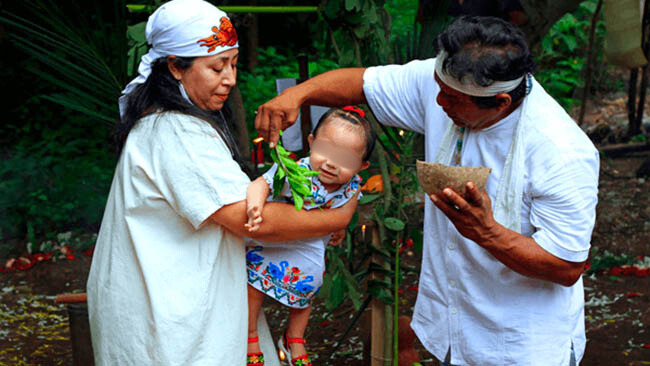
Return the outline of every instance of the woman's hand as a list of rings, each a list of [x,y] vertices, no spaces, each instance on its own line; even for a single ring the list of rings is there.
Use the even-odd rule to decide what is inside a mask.
[[[473,182],[466,183],[467,200],[456,192],[449,188],[445,188],[441,195],[432,194],[430,197],[434,204],[450,219],[461,235],[475,242],[480,245],[494,235],[494,231],[499,225],[494,219],[491,207],[491,200],[485,191],[479,191]]]

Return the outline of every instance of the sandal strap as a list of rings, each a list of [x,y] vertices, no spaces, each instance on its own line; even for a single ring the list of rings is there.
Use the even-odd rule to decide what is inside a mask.
[[[287,346],[292,343],[295,343],[306,344],[306,343],[305,339],[301,338],[289,338],[288,334],[289,333],[285,332],[284,337],[285,345],[287,345]]]
[[[286,337],[286,342],[287,344],[296,343],[304,344],[306,343],[305,339],[301,338],[290,338]]]
[[[299,356],[295,358],[292,359],[291,364],[297,366],[312,366],[312,363],[310,359],[306,353],[305,355]]]
[[[255,343],[259,341],[259,337],[255,337],[251,338],[248,338],[248,343]]]

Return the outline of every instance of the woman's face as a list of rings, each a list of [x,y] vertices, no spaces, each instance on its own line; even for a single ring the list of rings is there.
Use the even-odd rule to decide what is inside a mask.
[[[182,83],[189,97],[196,106],[204,110],[215,111],[222,109],[230,91],[236,84],[238,53],[238,49],[232,49],[213,56],[197,57],[194,61],[191,67],[185,70],[181,70],[173,66],[173,62],[170,63],[170,70],[173,76]]]

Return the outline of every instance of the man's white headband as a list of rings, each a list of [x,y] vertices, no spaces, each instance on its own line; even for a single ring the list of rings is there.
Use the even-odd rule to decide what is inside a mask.
[[[443,69],[443,64],[448,55],[445,51],[441,51],[436,58],[435,71],[438,76],[443,83],[453,89],[467,95],[481,97],[495,96],[500,93],[506,93],[512,91],[521,83],[525,76],[522,76],[516,79],[508,81],[495,81],[490,85],[485,87],[478,85],[471,75],[467,75],[460,80],[459,80],[447,73]]]
[[[126,97],[136,86],[145,82],[151,72],[151,63],[158,58],[172,55],[182,57],[197,57],[214,55],[238,47],[238,40],[236,31],[226,14],[211,4],[203,0],[172,0],[162,5],[149,17],[146,27],[146,38],[151,47],[141,60],[138,69],[139,75],[127,85],[119,99],[120,115],[122,116],[126,109]]]

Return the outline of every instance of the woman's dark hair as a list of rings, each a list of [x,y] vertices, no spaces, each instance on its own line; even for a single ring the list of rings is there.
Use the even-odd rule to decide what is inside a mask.
[[[469,16],[461,16],[449,25],[437,38],[436,42],[438,50],[443,50],[448,54],[443,65],[443,70],[459,80],[466,76],[471,75],[479,86],[488,86],[494,81],[507,81],[526,76],[516,88],[509,92],[513,103],[520,101],[530,90],[528,83],[529,76],[535,71],[535,65],[524,34],[517,26],[495,17]],[[474,103],[483,108],[492,108],[497,106],[502,102],[494,96],[488,97],[479,97],[471,96]]]
[[[312,133],[316,137],[319,130],[325,125],[336,118],[339,118],[344,120],[355,126],[358,126],[363,128],[365,140],[365,147],[364,154],[362,158],[364,162],[369,160],[371,154],[375,146],[376,134],[375,130],[366,118],[361,116],[359,113],[352,111],[347,111],[340,108],[336,107],[330,109],[320,117],[320,118]]]
[[[152,61],[151,72],[145,83],[139,85],[127,96],[126,109],[120,121],[115,127],[113,133],[113,139],[119,155],[124,145],[128,135],[139,119],[149,114],[161,111],[174,111],[193,116],[207,121],[220,135],[231,152],[233,158],[239,165],[244,172],[250,175],[249,167],[245,164],[231,131],[235,127],[229,126],[230,112],[226,106],[220,111],[207,111],[199,108],[187,100],[181,95],[178,82],[169,71],[167,57],[162,57]],[[182,70],[186,70],[190,68],[196,58],[192,57],[175,57],[173,61],[176,67]]]

